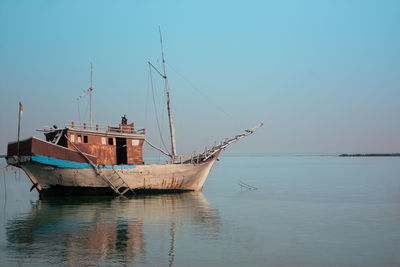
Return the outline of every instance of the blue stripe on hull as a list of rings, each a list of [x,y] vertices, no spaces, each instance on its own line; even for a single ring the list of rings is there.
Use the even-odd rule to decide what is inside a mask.
[[[34,154],[31,158],[32,161],[35,162],[47,165],[54,166],[61,168],[83,169],[93,168],[92,167],[91,165],[87,163],[83,163],[75,162],[47,157]],[[136,168],[136,164],[132,165],[103,165],[97,165],[98,168],[111,169],[111,168],[118,169],[129,169]]]

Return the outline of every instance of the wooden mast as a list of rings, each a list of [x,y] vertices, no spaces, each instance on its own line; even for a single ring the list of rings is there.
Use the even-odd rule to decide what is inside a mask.
[[[177,156],[176,149],[175,136],[175,132],[172,115],[171,104],[168,85],[168,80],[166,70],[166,65],[163,47],[163,43],[160,25],[159,27],[161,46],[161,48],[163,65],[165,84],[166,93],[167,97],[167,106],[169,121],[170,130],[171,144],[172,152],[171,150],[172,156],[172,162],[176,163]]]

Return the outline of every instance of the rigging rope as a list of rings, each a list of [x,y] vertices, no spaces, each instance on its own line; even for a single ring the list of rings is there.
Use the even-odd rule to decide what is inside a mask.
[[[82,95],[77,98],[78,112],[78,122],[81,123],[82,123],[81,119],[80,108],[80,100],[85,97],[87,93],[86,92],[88,91],[84,91],[84,94]],[[86,104],[86,107],[85,112],[83,118],[84,119],[86,118],[90,104],[90,102]]]
[[[147,125],[148,109],[149,94],[150,88],[150,74],[148,74],[146,95],[145,108],[145,115],[144,124],[144,128],[147,129]]]
[[[167,112],[162,112],[161,119],[161,125],[160,127],[162,131],[163,129],[165,133],[165,123],[167,115]],[[161,110],[164,111],[166,110],[167,97],[166,94],[163,94],[162,106]]]
[[[85,112],[83,118],[84,121],[87,116],[88,111],[90,104],[91,103],[87,103],[86,106]]]
[[[192,88],[193,89],[199,93],[210,102],[215,105],[216,108],[218,109],[228,117],[233,120],[237,122],[237,118],[235,118],[223,109],[212,99],[205,93],[203,92],[198,88],[188,79],[180,73],[173,67],[167,62],[166,62],[169,67],[177,74],[189,84]]]
[[[163,139],[162,134],[160,127],[158,116],[156,105],[155,99],[154,88],[153,84],[152,73],[151,66],[149,65],[150,76],[150,80],[152,91],[153,100],[154,108],[156,119],[158,129],[160,136],[161,141],[163,146],[165,150],[169,153],[168,149],[166,147],[165,143]]]
[[[78,110],[78,121],[81,122],[80,115],[80,110],[79,99],[77,100]]]

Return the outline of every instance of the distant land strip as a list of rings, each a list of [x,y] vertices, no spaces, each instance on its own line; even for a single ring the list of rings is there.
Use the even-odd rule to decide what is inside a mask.
[[[339,157],[400,157],[400,153],[368,153],[366,154],[340,154]]]

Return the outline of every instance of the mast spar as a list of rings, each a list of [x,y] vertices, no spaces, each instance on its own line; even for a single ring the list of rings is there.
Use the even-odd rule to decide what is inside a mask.
[[[161,46],[162,58],[164,74],[163,77],[165,80],[165,86],[167,98],[167,106],[169,121],[170,131],[172,154],[172,161],[176,163],[177,155],[176,151],[175,134],[174,124],[173,122],[171,104],[168,85],[168,80],[166,70],[166,65],[164,53],[162,35],[160,26],[159,25],[160,38]]]

